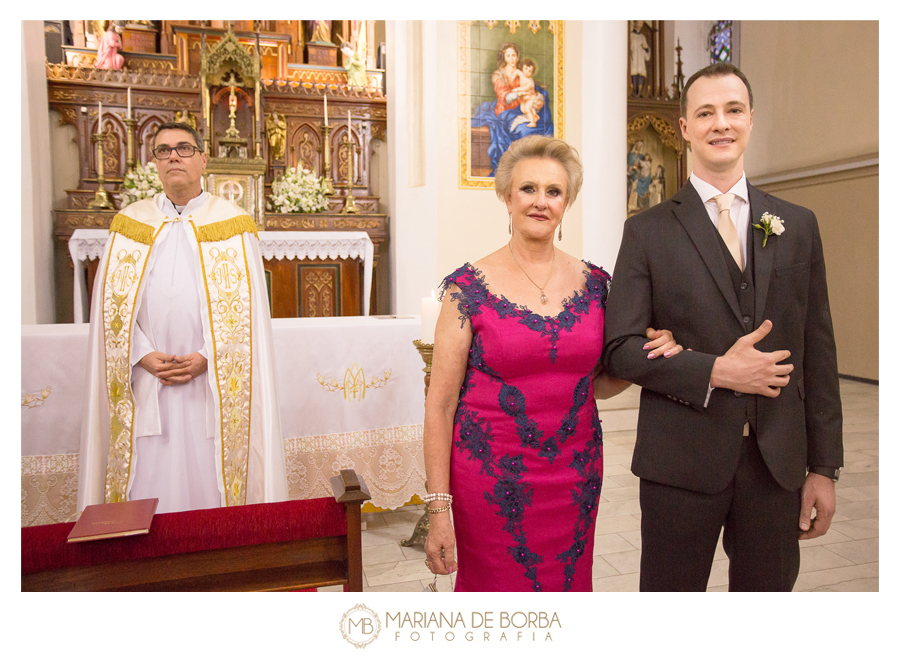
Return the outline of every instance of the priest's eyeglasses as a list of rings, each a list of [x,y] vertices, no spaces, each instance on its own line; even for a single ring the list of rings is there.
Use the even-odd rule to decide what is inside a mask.
[[[170,158],[172,151],[176,152],[178,156],[186,158],[193,156],[195,151],[201,152],[203,150],[191,144],[182,143],[175,146],[174,148],[167,145],[163,145],[156,147],[152,152],[157,159],[162,160]]]

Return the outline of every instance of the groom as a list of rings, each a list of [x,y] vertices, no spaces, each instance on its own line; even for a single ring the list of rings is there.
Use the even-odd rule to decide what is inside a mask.
[[[799,573],[799,541],[825,534],[835,510],[835,485],[843,459],[841,402],[821,240],[814,213],[748,185],[742,161],[753,125],[752,92],[745,76],[735,66],[719,63],[700,70],[689,79],[682,94],[680,127],[694,154],[691,179],[674,197],[626,221],[606,313],[604,366],[610,374],[643,386],[632,470],[640,479],[642,549],[640,590],[706,590],[720,530],[729,560],[729,590],[791,591]],[[669,328],[686,351],[670,359],[651,360],[642,357],[647,326]]]

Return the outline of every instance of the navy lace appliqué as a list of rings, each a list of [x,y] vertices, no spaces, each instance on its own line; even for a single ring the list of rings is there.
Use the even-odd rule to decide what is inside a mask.
[[[602,432],[599,418],[595,412],[592,416],[592,438],[586,445],[584,451],[574,451],[569,467],[575,469],[582,479],[572,491],[572,501],[578,511],[578,515],[572,543],[569,549],[555,557],[564,564],[564,590],[568,591],[571,587],[574,578],[576,562],[584,555],[586,548],[592,523],[592,515],[597,507],[602,485],[602,467],[596,467],[602,458]]]
[[[512,535],[516,545],[508,547],[508,552],[517,563],[525,567],[525,574],[533,583],[534,590],[539,592],[542,588],[537,579],[537,565],[543,562],[543,558],[528,547],[522,523],[526,506],[531,506],[533,490],[522,481],[527,470],[523,464],[523,455],[505,455],[498,462],[498,478],[492,493],[485,492],[485,497],[488,502],[499,506],[498,515],[506,519],[503,529]]]
[[[461,291],[451,293],[451,299],[457,302],[460,313],[461,327],[472,317],[481,313],[483,306],[488,306],[494,310],[501,319],[511,316],[518,316],[520,324],[549,338],[550,348],[548,353],[551,363],[555,362],[557,351],[556,345],[562,331],[570,332],[577,322],[581,322],[581,316],[589,312],[593,303],[598,303],[601,308],[605,308],[610,276],[603,271],[587,263],[588,269],[584,271],[586,280],[585,289],[563,301],[563,311],[556,316],[543,316],[508,300],[502,295],[498,296],[490,292],[487,287],[484,274],[467,263],[444,279],[441,288],[441,299],[450,285],[455,283]]]
[[[524,395],[517,388],[503,383],[498,397],[501,410],[514,419],[522,446],[538,450],[542,447],[540,440],[543,435],[536,422],[528,418],[526,411],[526,403]]]

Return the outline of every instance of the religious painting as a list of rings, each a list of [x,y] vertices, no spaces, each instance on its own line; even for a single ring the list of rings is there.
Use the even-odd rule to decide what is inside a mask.
[[[459,47],[459,73],[458,78],[459,116],[460,188],[492,188],[497,166],[501,157],[513,141],[535,134],[564,138],[564,21],[520,21],[462,21],[458,23]]]
[[[649,113],[632,118],[628,125],[627,136],[628,151],[626,161],[627,211],[628,216],[647,209],[671,197],[679,188],[679,173],[683,166],[681,159],[683,155],[683,143],[670,122],[658,116]]]

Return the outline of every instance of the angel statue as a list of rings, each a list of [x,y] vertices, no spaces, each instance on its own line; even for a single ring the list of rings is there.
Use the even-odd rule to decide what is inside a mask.
[[[343,67],[347,70],[348,80],[349,86],[365,87],[368,81],[366,70],[366,57],[367,53],[366,44],[366,35],[365,26],[362,25],[358,36],[356,50],[354,51],[349,42],[344,41],[341,46],[341,51],[347,58]]]
[[[123,68],[124,64],[124,56],[118,53],[123,47],[122,41],[118,31],[122,29],[111,20],[105,31],[99,39],[98,49],[95,67],[99,68],[119,70]]]

